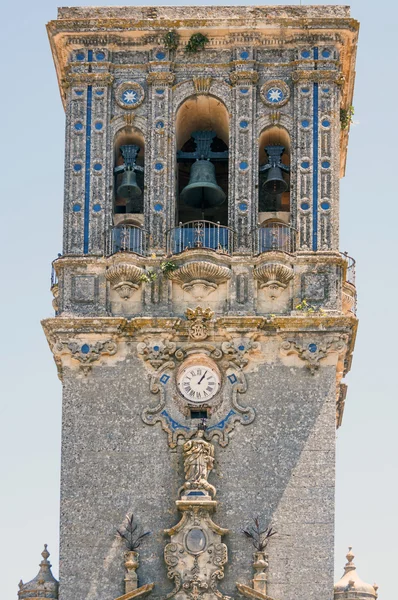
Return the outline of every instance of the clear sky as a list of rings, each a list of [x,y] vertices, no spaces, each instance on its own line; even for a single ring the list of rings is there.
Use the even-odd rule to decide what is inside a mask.
[[[0,532],[1,596],[6,600],[16,597],[20,577],[27,581],[36,575],[44,541],[49,544],[54,573],[58,574],[58,535],[61,387],[39,320],[52,315],[50,287],[50,263],[61,249],[61,225],[63,194],[64,117],[44,23],[57,17],[55,0],[4,2],[0,39],[2,63],[0,104],[3,117],[0,133],[1,202],[1,312],[3,316],[1,352],[0,461]],[[341,576],[348,544],[353,546],[360,577],[369,583],[378,582],[381,600],[396,600],[397,516],[397,451],[398,447],[397,340],[397,194],[393,190],[397,136],[397,3],[392,0],[352,0],[350,14],[361,22],[354,103],[356,125],[351,128],[346,178],[342,182],[341,207],[341,248],[356,258],[360,324],[352,370],[347,378],[348,392],[343,426],[337,433],[336,579]],[[157,0],[137,3],[148,5],[170,4]],[[214,2],[210,4],[256,4],[252,2]],[[105,4],[123,4],[119,0]]]

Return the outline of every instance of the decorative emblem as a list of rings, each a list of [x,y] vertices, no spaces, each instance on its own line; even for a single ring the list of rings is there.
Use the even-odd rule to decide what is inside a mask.
[[[268,106],[274,107],[278,107],[282,106],[287,103],[290,97],[290,90],[288,85],[284,81],[280,80],[273,80],[266,83],[261,87],[260,92],[260,97],[263,102]]]
[[[123,108],[134,109],[141,105],[144,99],[144,90],[141,85],[135,82],[124,82],[116,88],[115,93],[116,102]]]
[[[207,338],[209,334],[208,327],[206,322],[212,319],[214,315],[210,308],[204,309],[198,306],[195,310],[188,308],[185,313],[188,320],[192,321],[189,328],[189,335],[192,339],[197,340],[203,340]]]

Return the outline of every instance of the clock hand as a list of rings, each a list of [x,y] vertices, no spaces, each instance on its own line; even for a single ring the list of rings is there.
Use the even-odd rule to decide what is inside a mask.
[[[201,383],[205,376],[207,372],[207,369],[205,372],[198,382],[198,385],[201,384]]]

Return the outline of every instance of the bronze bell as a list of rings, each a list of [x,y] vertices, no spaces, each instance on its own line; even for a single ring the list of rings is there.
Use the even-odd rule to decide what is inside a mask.
[[[139,199],[142,195],[142,191],[137,183],[135,171],[128,169],[124,171],[121,183],[117,189],[117,195],[127,199]]]
[[[263,185],[263,191],[268,194],[278,195],[288,190],[288,186],[283,177],[282,171],[289,172],[289,168],[281,162],[281,158],[284,151],[284,146],[268,146],[264,148],[269,158],[269,163],[260,168],[260,171],[266,171],[266,179]]]
[[[287,184],[283,177],[281,169],[277,166],[270,168],[267,172],[267,178],[263,186],[264,192],[275,195],[281,194],[287,190],[288,188]]]
[[[181,191],[180,198],[185,204],[198,209],[203,209],[221,205],[227,197],[221,187],[217,184],[214,165],[208,160],[196,160],[192,165],[190,172],[190,179],[188,185]]]

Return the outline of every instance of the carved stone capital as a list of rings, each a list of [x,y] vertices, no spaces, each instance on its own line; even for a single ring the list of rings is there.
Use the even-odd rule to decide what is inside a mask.
[[[323,82],[329,82],[334,83],[340,86],[344,84],[345,80],[344,76],[340,71],[332,70],[315,70],[317,71],[309,70],[297,70],[292,73],[292,81],[295,83],[304,82],[302,81],[318,83]]]
[[[175,74],[167,71],[160,71],[158,72],[150,72],[147,76],[147,81],[148,85],[154,85],[160,87],[165,87],[170,86],[174,83],[175,79]]]
[[[257,84],[259,77],[258,73],[256,71],[249,70],[245,71],[235,71],[230,74],[230,78],[232,85],[253,85]]]
[[[68,73],[65,78],[62,84],[64,89],[74,86],[87,85],[93,85],[108,86],[113,84],[114,78],[113,74],[107,73]]]

